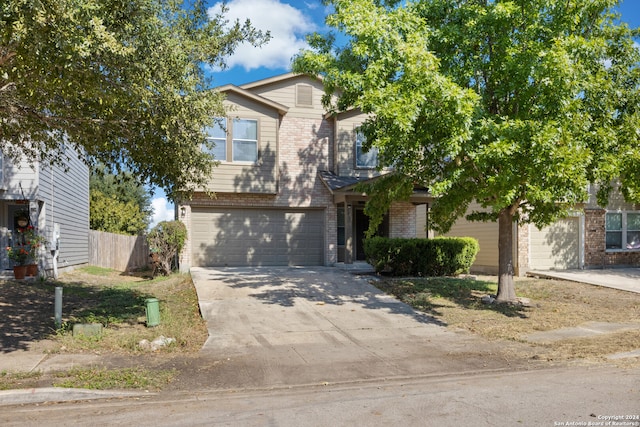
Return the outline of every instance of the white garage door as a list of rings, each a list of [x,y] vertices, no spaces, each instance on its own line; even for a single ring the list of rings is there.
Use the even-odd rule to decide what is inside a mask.
[[[324,265],[324,212],[319,210],[240,209],[236,208],[193,208],[191,220],[192,228],[192,253],[194,266],[267,266],[290,265]]]
[[[556,269],[554,270],[573,269],[580,268],[580,221],[579,217],[572,217],[560,220],[553,224],[540,230],[536,227],[530,224],[530,268],[540,270]]]

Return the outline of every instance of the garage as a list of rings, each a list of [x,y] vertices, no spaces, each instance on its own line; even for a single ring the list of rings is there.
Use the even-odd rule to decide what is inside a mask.
[[[555,270],[574,269],[580,268],[581,252],[580,225],[580,217],[571,217],[560,220],[555,223],[540,230],[533,225],[530,225],[530,257],[529,268],[537,270],[547,270],[551,269]]]
[[[191,220],[192,232],[192,266],[271,266],[294,265],[324,265],[324,211],[308,209],[262,209],[240,208],[201,208],[193,207]]]

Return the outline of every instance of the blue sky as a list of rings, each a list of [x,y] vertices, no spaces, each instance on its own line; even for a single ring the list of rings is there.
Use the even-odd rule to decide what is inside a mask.
[[[324,19],[327,11],[320,0],[299,0],[295,1],[277,0],[227,0],[229,11],[227,15],[233,22],[236,18],[243,22],[248,17],[256,28],[271,31],[272,39],[268,44],[259,49],[248,46],[241,46],[227,62],[229,68],[223,72],[212,72],[215,86],[227,84],[242,84],[289,72],[290,58],[305,46],[305,35],[314,31],[322,32],[326,30]],[[163,191],[156,191],[152,204],[154,211],[153,224],[163,220],[172,220],[174,216],[174,206],[166,200]],[[640,27],[640,0],[623,0],[619,7],[622,19],[632,27]],[[209,0],[212,13],[219,8],[220,2],[213,0]]]

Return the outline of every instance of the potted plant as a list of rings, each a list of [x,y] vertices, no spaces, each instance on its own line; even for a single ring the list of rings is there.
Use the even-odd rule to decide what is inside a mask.
[[[6,248],[9,259],[14,262],[14,277],[17,279],[23,279],[26,275],[26,263],[28,259],[30,254],[26,247],[22,246],[12,247],[10,246]]]
[[[39,258],[39,252],[41,248],[45,241],[44,236],[38,235],[33,227],[28,227],[24,232],[24,242],[29,253],[26,276],[36,276],[37,274],[38,267],[37,263]]]

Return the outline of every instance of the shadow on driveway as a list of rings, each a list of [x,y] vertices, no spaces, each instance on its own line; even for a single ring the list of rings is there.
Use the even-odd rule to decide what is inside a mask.
[[[191,273],[198,294],[201,311],[208,325],[209,337],[202,350],[201,357],[209,359],[215,368],[215,376],[201,379],[207,387],[219,389],[300,385],[422,375],[438,375],[492,369],[513,369],[514,365],[508,356],[498,357],[502,350],[498,345],[484,341],[466,332],[447,329],[445,324],[426,314],[414,311],[411,307],[382,292],[369,283],[371,276],[354,274],[330,267],[296,268],[192,268]]]

